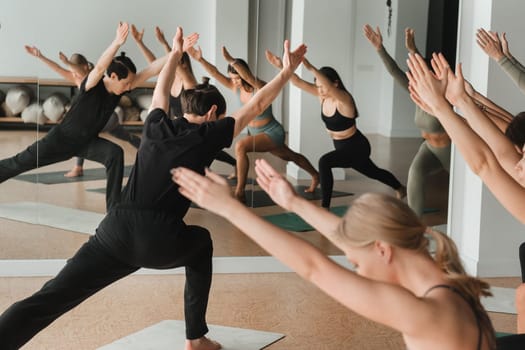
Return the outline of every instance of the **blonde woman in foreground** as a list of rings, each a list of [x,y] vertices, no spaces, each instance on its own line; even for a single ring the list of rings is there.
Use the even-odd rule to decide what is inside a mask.
[[[455,245],[447,236],[434,230],[429,230],[406,204],[396,198],[381,194],[365,194],[354,201],[345,216],[341,218],[297,195],[289,183],[264,160],[256,160],[257,181],[276,203],[289,211],[295,212],[342,250],[348,259],[357,268],[355,272],[338,265],[309,243],[261,218],[232,197],[226,181],[216,174],[208,170],[205,177],[185,168],[172,169],[173,179],[180,187],[180,192],[197,204],[229,220],[262,247],[307,280],[315,284],[326,293],[356,313],[401,332],[408,348],[412,350],[453,349],[496,349],[494,330],[486,312],[480,304],[480,297],[490,295],[488,284],[466,274],[459,260]],[[436,241],[435,259],[428,251],[429,236]]]

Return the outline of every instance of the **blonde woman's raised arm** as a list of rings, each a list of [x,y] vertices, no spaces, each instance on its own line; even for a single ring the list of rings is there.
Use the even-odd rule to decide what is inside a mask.
[[[350,309],[372,320],[386,325],[407,334],[417,334],[435,322],[439,306],[417,297],[405,289],[394,285],[370,280],[360,276],[335,263],[314,246],[294,235],[277,227],[256,215],[248,208],[232,197],[226,181],[220,176],[207,170],[206,177],[186,168],[177,168],[172,170],[173,180],[180,186],[179,191],[193,202],[204,208],[224,217],[267,251],[306,280],[316,285],[327,294]]]

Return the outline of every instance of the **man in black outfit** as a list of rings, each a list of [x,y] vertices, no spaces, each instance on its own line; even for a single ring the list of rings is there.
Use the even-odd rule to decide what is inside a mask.
[[[134,88],[153,76],[158,74],[166,61],[166,57],[160,58],[138,73],[131,59],[123,55],[114,57],[120,47],[126,40],[128,33],[128,23],[120,23],[117,29],[116,37],[99,59],[97,63],[80,85],[80,90],[71,107],[64,117],[63,121],[54,127],[41,139],[31,145],[25,150],[12,157],[0,161],[0,183],[5,181],[23,172],[69,159],[74,156],[78,156],[104,164],[107,176],[106,203],[107,211],[119,201],[122,186],[123,170],[123,152],[121,147],[108,140],[98,137],[99,132],[103,129],[118,103],[122,94]]]
[[[17,349],[61,315],[101,289],[143,267],[162,269],[186,266],[186,283],[184,297],[186,328],[186,350],[217,350],[221,345],[205,337],[208,330],[205,318],[212,275],[212,241],[207,229],[186,224],[183,219],[191,203],[179,193],[178,187],[171,179],[170,169],[182,166],[187,167],[202,174],[222,148],[230,146],[233,139],[249,122],[269,105],[287,82],[304,56],[307,48],[303,45],[290,54],[288,41],[285,46],[284,63],[282,71],[247,103],[230,117],[222,118],[226,109],[225,100],[216,88],[206,85],[186,90],[183,94],[184,117],[172,121],[169,117],[168,98],[176,67],[184,50],[194,45],[196,38],[191,36],[182,40],[182,31],[179,27],[173,42],[173,50],[160,74],[154,91],[151,109],[144,126],[141,145],[131,174],[122,196],[122,202],[110,210],[99,226],[96,232],[67,263],[55,278],[49,281],[35,294],[14,304],[0,316],[0,343],[3,349]]]

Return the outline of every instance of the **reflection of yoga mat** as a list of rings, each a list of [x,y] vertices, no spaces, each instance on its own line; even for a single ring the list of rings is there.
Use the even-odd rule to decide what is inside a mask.
[[[493,312],[513,314],[517,314],[516,310],[515,301],[515,288],[504,288],[491,286],[492,297],[485,297],[481,298],[481,302],[484,307],[487,311]]]
[[[98,348],[98,350],[135,350],[154,349],[158,350],[179,349],[183,347],[186,338],[184,321],[170,320],[165,320],[116,341],[110,344]],[[209,332],[206,336],[219,342],[222,346],[222,350],[257,350],[265,348],[271,344],[283,338],[284,334],[266,332],[248,329],[209,325]]]
[[[81,176],[70,178],[64,176],[65,171],[47,172],[40,173],[24,174],[16,176],[15,179],[23,181],[35,183],[50,184],[55,184],[75,182],[89,181],[100,180],[106,179],[106,175],[105,168],[94,168],[92,169],[84,169],[83,176]],[[130,176],[129,175],[133,166],[129,165],[124,167],[124,177]]]
[[[271,199],[265,191],[259,190],[254,191],[248,190],[244,193],[246,193],[246,203],[247,205],[255,208],[267,206],[271,206],[276,205]],[[317,200],[322,199],[320,189],[318,188],[312,193],[305,193],[304,190],[308,186],[295,186],[295,189],[298,194],[303,197],[310,200]],[[332,198],[338,197],[349,196],[353,195],[353,193],[343,192],[337,191],[333,191]]]
[[[39,202],[18,202],[14,203],[4,203],[0,204],[0,217],[21,222],[52,227],[55,228],[89,234],[94,234],[98,225],[105,216],[102,214],[57,206]]]
[[[295,213],[287,212],[285,213],[263,216],[263,218],[277,226],[285,230],[298,232],[311,231],[315,229],[307,223],[297,215]],[[336,207],[330,208],[330,211],[339,216],[343,216],[346,212],[349,206],[338,206]]]

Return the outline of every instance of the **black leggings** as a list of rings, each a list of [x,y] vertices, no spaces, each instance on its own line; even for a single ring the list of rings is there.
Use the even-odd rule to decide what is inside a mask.
[[[236,165],[236,159],[230,155],[226,152],[222,150],[218,152],[214,159],[216,160],[230,164],[230,165],[235,167]]]
[[[368,177],[379,181],[389,186],[394,189],[399,189],[402,185],[394,175],[388,171],[380,168],[370,159],[371,149],[370,144],[366,137],[358,130],[355,134],[349,138],[341,140],[333,140],[335,150],[325,154],[320,158],[319,163],[320,182],[322,195],[322,207],[329,208],[333,189],[333,179],[332,168],[352,168]]]
[[[71,147],[62,143],[63,139],[60,132],[54,127],[41,139],[31,145],[25,150],[12,157],[0,160],[0,183],[22,173],[33,169],[67,160],[74,156],[82,157],[103,164],[106,169],[107,182],[106,193],[106,205],[108,210],[119,202],[122,185],[124,158],[122,148],[116,144],[106,139],[95,137],[81,146],[75,146],[73,150]]]
[[[141,210],[125,210],[117,209],[111,211],[101,223],[96,235],[91,237],[67,263],[57,276],[46,283],[41,290],[31,296],[12,305],[0,317],[0,343],[2,349],[10,350],[19,348],[60,316],[103,288],[143,267],[162,268],[170,268],[185,266],[186,278],[184,301],[187,339],[196,339],[205,335],[208,331],[205,318],[212,275],[212,244],[209,232],[204,228],[196,226],[187,226],[179,220],[170,219],[167,214]]]

